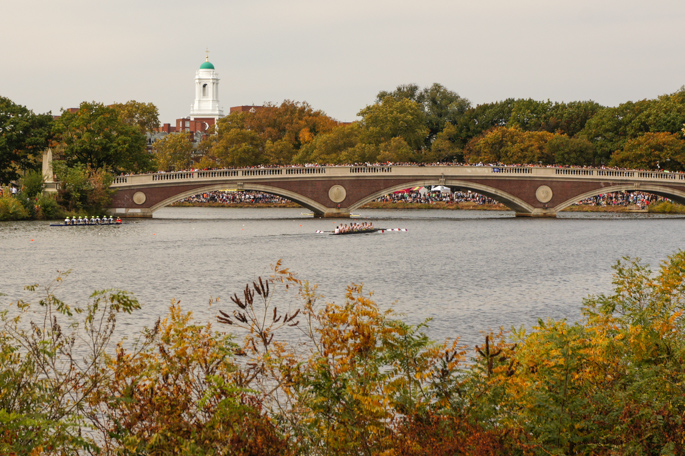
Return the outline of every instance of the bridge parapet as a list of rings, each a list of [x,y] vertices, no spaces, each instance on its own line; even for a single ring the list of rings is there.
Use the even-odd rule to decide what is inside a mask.
[[[403,176],[422,176],[443,175],[447,177],[486,176],[498,175],[524,176],[535,178],[553,178],[557,176],[567,179],[593,179],[604,180],[608,178],[612,179],[638,181],[685,181],[685,174],[655,171],[615,170],[584,168],[580,169],[570,168],[517,167],[495,166],[355,166],[264,168],[205,170],[146,174],[114,177],[112,188],[120,188],[155,183],[203,180],[211,180],[242,177],[268,179],[279,176],[297,178],[308,176],[345,177],[364,175]]]
[[[676,180],[685,180],[685,174],[677,173],[651,172],[645,172],[641,171],[637,173],[639,178],[648,179]]]

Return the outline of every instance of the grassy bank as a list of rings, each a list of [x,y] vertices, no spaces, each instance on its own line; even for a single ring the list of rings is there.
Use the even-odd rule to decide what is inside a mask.
[[[648,207],[648,212],[651,213],[676,214],[685,214],[685,206],[676,203],[666,202],[662,202],[653,204]]]

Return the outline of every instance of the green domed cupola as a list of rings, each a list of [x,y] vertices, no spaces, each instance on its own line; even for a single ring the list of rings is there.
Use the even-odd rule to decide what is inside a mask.
[[[206,58],[205,62],[202,63],[200,67],[200,69],[209,69],[213,70],[215,69],[212,63],[209,62],[208,57],[209,51],[207,50]]]

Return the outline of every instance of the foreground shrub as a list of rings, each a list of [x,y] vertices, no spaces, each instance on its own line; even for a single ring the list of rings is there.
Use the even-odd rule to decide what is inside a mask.
[[[0,221],[19,220],[29,219],[30,214],[18,198],[10,196],[2,196],[0,199]]]
[[[172,304],[169,314],[152,333],[148,344],[141,350],[127,350],[119,343],[115,355],[108,360],[107,387],[99,390],[93,403],[99,407],[102,419],[97,422],[107,441],[107,447],[128,454],[222,455],[227,454],[285,454],[287,447],[285,441],[262,410],[260,398],[235,382],[235,376],[240,369],[235,362],[236,345],[232,341],[232,336],[213,331],[211,325],[199,326],[191,324],[191,314],[182,312],[178,304]]]

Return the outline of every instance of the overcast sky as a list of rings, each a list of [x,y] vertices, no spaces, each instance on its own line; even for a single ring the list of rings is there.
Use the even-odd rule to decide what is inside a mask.
[[[672,93],[685,84],[685,0],[665,0],[256,0],[154,1],[148,0],[2,0],[0,4],[2,55],[0,62],[0,95],[40,113],[78,106],[81,101],[120,102],[131,100],[155,103],[163,123],[187,116],[194,97],[194,76],[209,47],[209,57],[220,77],[220,103],[227,113],[230,106],[289,100],[304,101],[341,121],[355,120],[358,111],[373,102],[379,90],[392,90],[399,84],[416,83],[423,87],[437,82],[477,104],[501,100],[509,97],[559,101],[592,100],[607,106]]]

